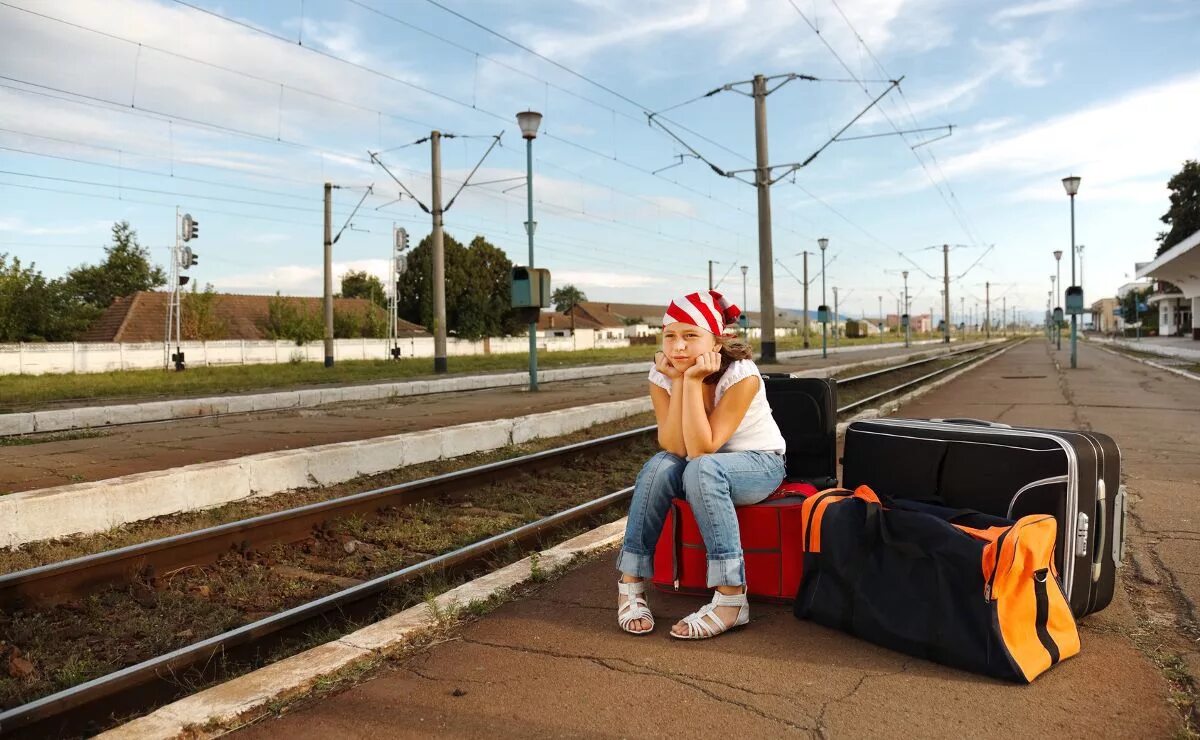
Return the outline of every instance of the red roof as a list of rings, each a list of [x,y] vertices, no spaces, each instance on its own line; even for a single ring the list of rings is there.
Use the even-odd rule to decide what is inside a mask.
[[[119,298],[81,335],[79,341],[92,342],[156,342],[165,340],[167,302],[168,294],[164,292],[141,291],[131,296]],[[227,294],[218,293],[213,308],[217,317],[227,328],[225,335],[214,339],[262,340],[267,338],[264,330],[269,314],[269,301],[276,296]],[[362,313],[369,310],[382,311],[368,300],[360,298],[334,298],[335,309],[342,312]],[[322,315],[323,299],[319,297],[284,297],[302,304],[307,311]],[[400,319],[398,329],[401,337],[429,336],[423,327]]]

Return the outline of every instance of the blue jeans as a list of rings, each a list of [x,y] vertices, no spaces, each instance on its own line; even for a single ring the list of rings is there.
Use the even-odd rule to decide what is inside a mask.
[[[675,497],[685,497],[695,517],[707,550],[707,586],[742,586],[745,582],[744,562],[739,529],[734,506],[760,502],[777,489],[785,474],[784,456],[775,453],[752,451],[707,454],[689,461],[665,451],[657,454],[647,462],[637,477],[629,512],[624,542],[617,563],[617,569],[626,574],[646,578],[653,576],[653,555],[667,514]]]

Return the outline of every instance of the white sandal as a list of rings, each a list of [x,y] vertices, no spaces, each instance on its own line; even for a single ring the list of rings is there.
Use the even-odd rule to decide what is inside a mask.
[[[688,630],[687,634],[680,635],[672,630],[670,633],[672,637],[691,640],[708,639],[719,635],[730,629],[749,623],[749,606],[746,593],[727,595],[715,590],[712,602],[682,619]],[[733,623],[727,625],[714,613],[717,606],[740,607],[737,616]]]
[[[618,623],[622,630],[634,635],[646,634],[652,631],[654,627],[654,619],[643,596],[646,590],[645,581],[635,582],[619,582],[618,587],[619,594],[626,596],[626,600],[620,605],[618,613]],[[629,628],[630,623],[637,620],[645,620],[650,623],[650,627],[643,630],[635,630]]]

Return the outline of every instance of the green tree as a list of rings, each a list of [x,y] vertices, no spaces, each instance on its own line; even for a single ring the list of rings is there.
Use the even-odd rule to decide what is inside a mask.
[[[1143,289],[1131,289],[1120,301],[1123,316],[1126,323],[1142,322],[1142,333],[1145,334],[1149,329],[1158,329],[1158,311],[1156,306],[1148,306],[1146,310],[1137,311],[1138,303],[1145,304],[1147,299],[1153,292],[1153,287],[1147,287]]]
[[[70,271],[66,279],[70,291],[85,303],[101,309],[106,308],[118,297],[128,296],[140,291],[148,290],[165,285],[167,277],[162,268],[151,264],[149,250],[138,243],[137,234],[127,221],[115,222],[111,230],[113,244],[105,247],[106,259],[98,265],[82,265]]]
[[[365,298],[386,310],[388,301],[383,283],[379,278],[365,271],[351,271],[341,276],[341,297],[352,298]]]
[[[1169,180],[1167,186],[1170,191],[1170,209],[1159,219],[1169,226],[1169,231],[1159,233],[1157,238],[1160,243],[1156,256],[1160,255],[1183,240],[1200,230],[1200,163],[1195,160],[1187,160],[1179,172]]]
[[[471,339],[517,333],[520,328],[511,305],[508,283],[512,264],[501,250],[481,236],[476,236],[467,248],[446,233],[443,238],[445,269],[447,330],[462,338]],[[428,235],[408,255],[405,269],[399,280],[398,312],[401,318],[418,323],[434,333],[432,289],[432,253],[431,240]]]
[[[18,258],[0,252],[0,342],[73,341],[100,313],[99,309],[86,305],[68,289],[63,280],[47,281],[34,264],[24,267]]]
[[[278,293],[268,301],[268,317],[263,329],[268,339],[284,339],[293,341],[298,345],[324,337],[324,324],[318,312],[313,311],[303,302],[291,297],[283,297]]]
[[[571,284],[567,284],[553,291],[551,301],[554,305],[556,311],[562,313],[566,313],[577,304],[588,300],[584,293]]]
[[[198,285],[194,282],[191,292],[182,294],[181,307],[180,326],[184,340],[213,340],[225,338],[228,334],[228,322],[217,315],[217,308],[220,298],[211,284],[207,284],[202,292],[198,291]]]

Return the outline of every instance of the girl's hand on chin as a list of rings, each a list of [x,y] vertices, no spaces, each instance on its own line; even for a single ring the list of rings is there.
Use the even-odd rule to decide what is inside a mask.
[[[683,377],[683,373],[673,366],[663,351],[658,351],[655,355],[655,368],[669,379],[674,380]]]
[[[702,379],[713,373],[719,371],[721,366],[721,356],[719,351],[714,351],[701,354],[696,359],[693,365],[688,368],[684,373],[685,378],[698,379]]]

